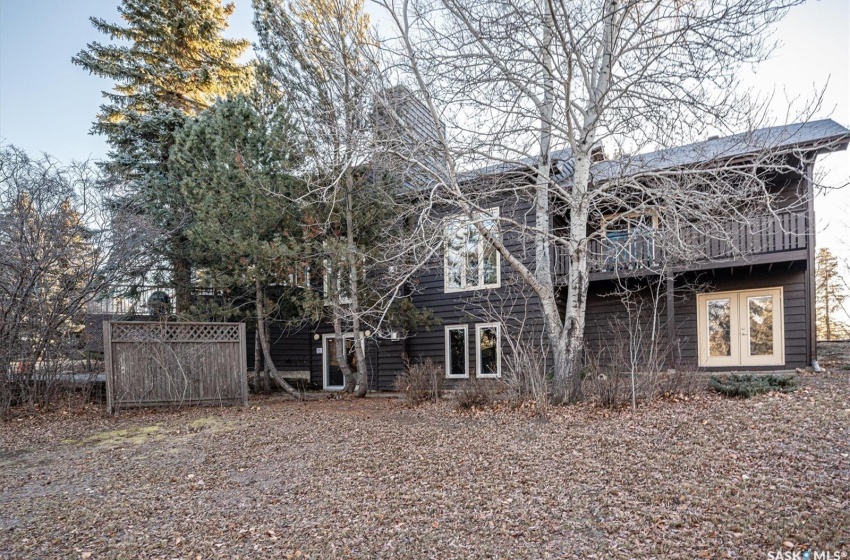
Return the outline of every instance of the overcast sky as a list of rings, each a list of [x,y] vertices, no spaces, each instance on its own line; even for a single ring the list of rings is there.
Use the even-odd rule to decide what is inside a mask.
[[[117,0],[0,0],[0,141],[17,145],[31,153],[47,152],[64,161],[103,157],[107,151],[103,138],[87,134],[101,101],[100,92],[113,86],[110,82],[92,76],[70,63],[70,58],[91,41],[106,41],[87,21],[90,15],[117,22]],[[775,36],[782,44],[769,61],[752,70],[747,69],[744,80],[761,91],[774,94],[773,109],[778,122],[785,122],[789,100],[811,98],[814,91],[826,86],[826,97],[816,118],[831,118],[850,128],[850,2],[846,0],[819,0],[794,8],[776,30]],[[816,204],[819,227],[818,245],[831,247],[850,257],[850,192],[849,188],[819,197]],[[850,151],[826,156],[819,160],[818,170],[826,173],[825,183],[834,186],[850,182]],[[255,39],[250,0],[238,0],[227,36]]]

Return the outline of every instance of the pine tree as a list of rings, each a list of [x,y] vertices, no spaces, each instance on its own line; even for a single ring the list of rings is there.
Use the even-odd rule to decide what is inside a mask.
[[[105,166],[122,191],[130,194],[126,201],[135,211],[145,215],[163,233],[162,245],[152,248],[169,264],[171,279],[177,292],[178,311],[187,309],[190,301],[191,262],[188,257],[189,247],[184,231],[191,219],[178,188],[169,182],[169,154],[176,133],[187,118],[211,106],[217,98],[243,91],[251,84],[251,67],[237,61],[250,45],[247,40],[224,39],[221,35],[234,8],[233,4],[222,5],[220,0],[123,0],[118,10],[127,25],[111,24],[100,18],[90,18],[94,28],[120,43],[114,44],[91,43],[71,61],[96,75],[115,80],[116,84],[113,92],[103,92],[106,101],[101,107],[91,133],[106,135],[111,149]]]
[[[846,322],[840,320],[839,316],[846,313],[843,303],[847,299],[846,286],[842,278],[838,260],[828,248],[820,248],[816,257],[816,292],[817,332],[818,338],[822,340],[831,340],[844,339],[850,337],[850,329]]]
[[[283,108],[267,113],[243,95],[220,102],[191,121],[178,133],[172,153],[172,179],[179,184],[188,206],[196,218],[186,232],[193,248],[193,257],[215,286],[253,287],[258,338],[261,344],[267,370],[284,389],[297,396],[296,391],[278,376],[271,354],[266,327],[277,307],[284,299],[292,302],[287,307],[296,311],[309,305],[311,297],[299,286],[305,281],[305,234],[299,198],[303,195],[303,184],[291,173],[302,161],[300,136]],[[273,283],[278,300],[269,297]]]

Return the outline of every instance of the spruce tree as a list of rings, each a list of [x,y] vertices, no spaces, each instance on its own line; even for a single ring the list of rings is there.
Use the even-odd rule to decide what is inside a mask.
[[[817,335],[820,340],[831,340],[844,339],[850,337],[850,328],[845,321],[840,320],[841,315],[847,316],[844,302],[847,298],[846,285],[843,279],[838,260],[828,248],[819,248],[816,258],[816,287]]]
[[[247,40],[224,39],[221,35],[234,8],[233,4],[222,5],[220,0],[122,0],[119,11],[126,25],[113,24],[99,18],[90,18],[94,28],[118,43],[104,44],[92,42],[71,61],[98,76],[115,80],[113,92],[102,92],[105,98],[91,132],[106,135],[110,149],[105,167],[125,196],[124,201],[134,211],[145,215],[161,231],[161,241],[152,248],[167,266],[171,281],[176,290],[178,311],[188,310],[190,300],[191,264],[185,230],[191,219],[179,189],[169,182],[169,154],[176,134],[187,118],[211,106],[218,99],[246,89],[251,82],[251,67],[237,61],[250,45]]]

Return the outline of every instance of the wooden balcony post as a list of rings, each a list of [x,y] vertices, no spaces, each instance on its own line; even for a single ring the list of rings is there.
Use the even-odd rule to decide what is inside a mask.
[[[666,280],[666,308],[668,337],[669,353],[669,358],[668,367],[675,367],[675,316],[674,301],[675,281],[672,273],[668,273]]]

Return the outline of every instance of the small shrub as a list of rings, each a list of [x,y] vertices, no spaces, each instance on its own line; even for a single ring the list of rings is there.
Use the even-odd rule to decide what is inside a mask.
[[[667,371],[659,376],[659,387],[658,392],[662,395],[666,396],[673,395],[681,395],[690,396],[704,389],[706,385],[706,378],[702,376],[697,368],[691,365],[683,364],[679,364],[675,369]]]
[[[398,374],[395,381],[395,389],[402,394],[406,402],[415,405],[428,401],[438,401],[442,395],[445,376],[443,367],[434,363],[429,357],[422,363],[411,363],[407,361],[405,365],[405,370]]]
[[[624,403],[628,398],[626,393],[627,385],[624,379],[618,372],[612,371],[604,372],[595,368],[590,371],[586,372],[585,382],[590,385],[590,391],[585,392],[600,405],[607,408],[615,408]]]
[[[457,391],[457,407],[466,409],[476,407],[482,407],[491,404],[502,391],[504,387],[500,380],[488,379],[470,378],[459,384]]]
[[[551,386],[551,374],[547,375],[546,369],[547,349],[531,341],[521,340],[509,340],[511,351],[503,358],[504,368],[503,385],[507,392],[507,397],[517,406],[527,403],[532,403],[539,414],[546,415],[549,404],[549,390]]]
[[[755,395],[772,391],[783,392],[790,392],[797,389],[797,377],[793,375],[784,375],[767,374],[763,375],[743,374],[732,374],[724,377],[718,376],[712,376],[709,381],[709,386],[714,390],[724,395],[732,397],[749,398]]]

